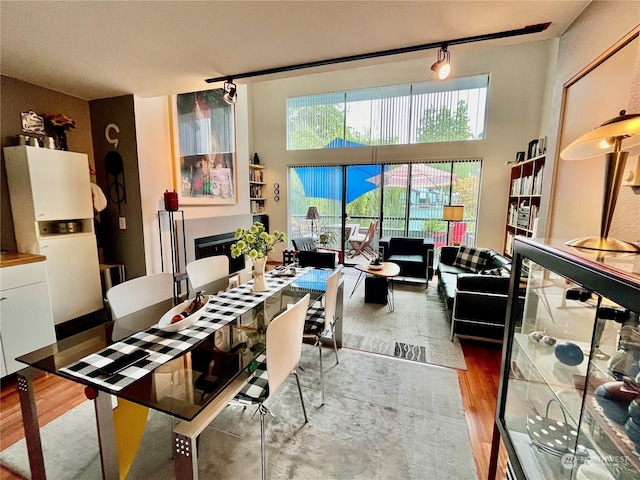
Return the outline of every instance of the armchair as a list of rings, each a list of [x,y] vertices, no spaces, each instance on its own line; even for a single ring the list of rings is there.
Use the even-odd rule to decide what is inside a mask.
[[[400,266],[400,276],[423,278],[427,280],[431,279],[433,275],[433,266],[434,244],[432,240],[428,239],[400,237],[384,237],[380,240],[379,245],[383,250],[383,260],[395,263]]]

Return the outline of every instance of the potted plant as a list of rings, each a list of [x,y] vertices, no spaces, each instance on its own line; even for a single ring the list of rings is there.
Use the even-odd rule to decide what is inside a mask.
[[[337,241],[337,232],[333,231],[322,230],[319,235],[318,239],[320,244],[326,247],[327,244],[333,243]]]

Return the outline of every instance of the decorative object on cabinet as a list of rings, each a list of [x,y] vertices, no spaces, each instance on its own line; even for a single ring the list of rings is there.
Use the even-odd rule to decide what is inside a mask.
[[[172,106],[173,126],[176,140],[173,160],[176,184],[174,187],[178,194],[181,205],[228,205],[237,203],[236,190],[235,119],[234,107],[222,97],[230,93],[219,88],[208,90],[175,95]]]
[[[171,270],[174,280],[174,303],[177,304],[183,294],[188,295],[188,278],[186,272],[181,269],[180,256],[178,241],[175,213],[179,214],[182,227],[182,237],[183,241],[182,250],[182,258],[185,263],[187,257],[184,212],[183,210],[168,210],[164,211],[160,210],[158,212],[158,230],[160,245],[161,267],[161,271],[165,273],[164,247],[163,234],[167,229],[162,228],[162,220],[165,214],[167,214],[169,242],[169,252],[171,259]],[[183,291],[182,282],[186,283]]]
[[[505,228],[504,254],[510,257],[514,236],[519,235],[536,238],[537,233],[537,222],[541,199],[545,159],[545,154],[511,165],[510,180],[509,202],[507,214],[507,222]]]
[[[251,213],[255,215],[267,213],[266,202],[266,189],[265,172],[266,170],[264,166],[257,164],[249,164],[250,170],[249,175],[250,201]]]
[[[28,112],[21,112],[21,117],[22,131],[25,133],[40,135],[45,135],[45,128],[44,117],[37,115],[33,110]]]
[[[508,454],[508,477],[518,479],[546,478],[561,479],[581,478],[579,474],[586,466],[599,468],[604,478],[619,480],[638,479],[640,472],[640,437],[636,438],[630,405],[640,392],[640,386],[633,377],[625,376],[618,380],[610,368],[615,352],[621,349],[640,350],[640,256],[576,249],[565,245],[563,239],[541,243],[525,237],[517,237],[514,242],[513,273],[510,288],[499,391],[488,478],[495,479],[501,438]],[[538,446],[538,436],[534,441],[529,431],[529,418],[548,418],[572,427],[566,439],[550,440],[551,445]],[[532,332],[546,331],[558,339],[558,345],[567,342],[573,344],[582,361],[575,359],[568,365],[559,362],[550,350],[529,339]],[[607,310],[613,308],[626,314],[612,315]],[[598,356],[596,346],[612,360]],[[555,450],[565,447],[567,452],[561,456]],[[590,292],[588,299],[575,293]],[[546,407],[557,402],[562,409]],[[514,298],[525,300],[520,308]],[[543,282],[547,285],[544,289],[535,287]]]
[[[94,230],[94,215],[87,154],[22,146],[4,147],[4,153],[17,248],[21,252],[46,255],[48,282],[55,325],[103,309],[103,302],[96,236]],[[59,230],[60,226],[65,226],[65,232]]]
[[[45,125],[47,130],[54,134],[57,142],[57,149],[60,150],[67,151],[68,147],[67,143],[66,132],[75,128],[75,121],[63,114],[59,113],[55,114],[45,114],[44,119]]]
[[[610,226],[612,221],[628,155],[627,151],[621,151],[623,140],[627,149],[640,143],[640,114],[626,114],[626,110],[621,110],[619,116],[605,122],[597,128],[586,133],[575,140],[561,152],[561,157],[565,160],[578,160],[590,158],[605,154],[605,184],[599,237],[587,237],[570,240],[567,244],[571,246],[595,250],[640,253],[640,246],[635,244],[608,237]]]

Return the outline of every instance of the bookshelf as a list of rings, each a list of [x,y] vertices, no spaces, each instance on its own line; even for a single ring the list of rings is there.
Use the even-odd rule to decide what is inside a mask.
[[[267,214],[266,201],[266,177],[265,179],[266,168],[262,165],[250,164],[249,180],[250,188],[250,204],[251,214],[256,215]]]
[[[541,197],[543,180],[545,159],[546,155],[540,155],[511,166],[507,218],[505,229],[504,254],[511,257],[512,253],[513,238],[517,235],[532,237],[536,234]]]

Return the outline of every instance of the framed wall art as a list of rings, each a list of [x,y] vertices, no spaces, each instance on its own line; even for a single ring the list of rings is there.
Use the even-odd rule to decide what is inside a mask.
[[[174,118],[175,145],[174,150],[174,173],[175,189],[179,196],[179,204],[184,205],[225,205],[237,203],[236,190],[235,120],[233,106],[224,102],[222,89],[209,90],[180,94],[172,96],[172,110]]]

